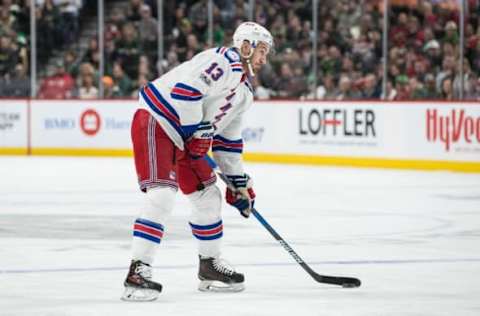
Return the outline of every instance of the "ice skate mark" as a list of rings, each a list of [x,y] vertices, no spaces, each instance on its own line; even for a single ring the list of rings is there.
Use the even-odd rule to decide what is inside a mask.
[[[480,258],[429,258],[424,259],[373,259],[351,260],[338,260],[315,261],[309,262],[310,265],[393,265],[416,264],[436,264],[459,263],[476,263],[480,262]],[[124,271],[126,268],[125,266],[117,267],[93,267],[79,268],[75,267],[67,268],[55,268],[33,269],[0,269],[0,274],[19,274],[42,273],[59,273],[82,272],[120,271]],[[271,267],[294,266],[297,264],[293,262],[267,262],[263,263],[252,263],[236,264],[237,267]],[[196,269],[197,265],[176,265],[174,266],[161,265],[152,267],[155,269],[166,270],[191,269],[192,271]]]
[[[480,200],[480,195],[462,195],[444,194],[435,194],[434,197],[449,200],[461,200],[459,201],[466,200],[470,200],[475,201]]]

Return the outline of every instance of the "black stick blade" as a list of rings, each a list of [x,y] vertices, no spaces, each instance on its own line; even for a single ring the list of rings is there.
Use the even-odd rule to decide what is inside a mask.
[[[337,285],[341,286],[344,288],[356,288],[361,286],[361,282],[359,279],[350,277],[346,277],[326,276],[316,274],[314,277],[317,282],[321,283]]]

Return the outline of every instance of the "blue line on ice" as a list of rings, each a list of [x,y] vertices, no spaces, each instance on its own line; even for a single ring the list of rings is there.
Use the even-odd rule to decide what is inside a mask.
[[[324,261],[308,262],[309,265],[374,265],[397,264],[411,264],[434,263],[448,263],[469,262],[476,263],[480,262],[480,258],[460,258],[444,259],[440,258],[438,259],[424,259],[384,260],[362,260],[340,261]],[[64,268],[15,269],[0,269],[0,274],[38,273],[67,272],[101,271],[111,271],[124,270],[128,268],[126,265],[121,267],[106,267]],[[294,262],[288,263],[277,263],[273,262],[271,263],[255,263],[237,264],[234,266],[248,266],[252,267],[263,266],[290,266],[298,264]],[[156,269],[187,269],[196,268],[198,265],[170,265],[152,266]]]

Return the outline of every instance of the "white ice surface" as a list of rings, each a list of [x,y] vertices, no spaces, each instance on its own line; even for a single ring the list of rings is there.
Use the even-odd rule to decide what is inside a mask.
[[[179,193],[173,217],[166,223],[167,233],[156,256],[154,278],[165,286],[158,301],[147,303],[128,303],[119,300],[130,257],[131,227],[143,195],[137,189],[132,159],[85,158],[0,157],[0,315],[70,316],[173,315],[245,315],[315,315],[399,315],[480,315],[480,175],[445,172],[422,172],[369,169],[311,167],[288,165],[248,164],[246,168],[255,180],[257,208],[266,219],[314,270],[322,274],[360,277],[363,283],[359,289],[347,289],[315,283],[254,218],[246,220],[230,207],[224,206],[224,257],[246,276],[246,291],[234,294],[202,293],[197,290],[197,268],[196,245],[188,226],[189,204]]]

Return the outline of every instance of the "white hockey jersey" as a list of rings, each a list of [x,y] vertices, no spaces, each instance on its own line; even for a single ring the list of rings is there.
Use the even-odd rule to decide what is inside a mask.
[[[212,150],[216,161],[223,172],[228,175],[243,174],[243,166],[240,162],[243,149],[243,141],[241,137],[243,113],[249,108],[253,101],[253,90],[243,70],[240,56],[235,48],[218,47],[201,52],[188,61],[183,63],[141,89],[140,94],[140,105],[152,114],[179,149],[184,150],[184,142],[194,133],[201,122],[211,122],[215,128]]]

